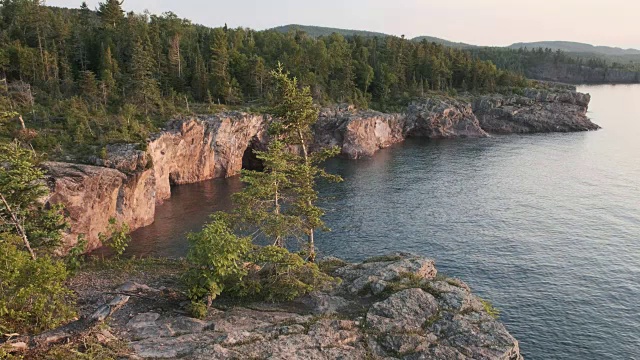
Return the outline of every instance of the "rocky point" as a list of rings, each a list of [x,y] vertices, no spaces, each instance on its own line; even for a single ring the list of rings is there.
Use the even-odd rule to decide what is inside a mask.
[[[355,359],[453,359],[522,360],[518,342],[495,317],[485,301],[474,295],[466,284],[459,280],[438,274],[433,261],[417,255],[402,253],[369,259],[357,264],[348,264],[336,259],[324,259],[327,272],[342,279],[342,283],[336,287],[311,294],[292,302],[275,304],[257,302],[237,305],[216,301],[208,317],[200,321],[184,315],[184,304],[172,289],[166,287],[166,275],[146,280],[149,286],[130,281],[113,291],[130,295],[130,300],[111,320],[111,334],[105,334],[106,339],[114,336],[129,343],[132,358],[153,359]],[[81,288],[81,294],[91,293],[91,289]],[[109,296],[102,295],[102,301],[108,301]],[[91,305],[86,311],[94,311]],[[101,289],[106,285],[102,279]]]
[[[251,158],[252,150],[265,148],[266,127],[270,120],[268,116],[236,112],[223,112],[215,115],[180,119],[170,122],[166,129],[152,136],[144,146],[136,144],[116,144],[107,146],[105,158],[94,158],[91,165],[56,163],[44,164],[49,174],[48,182],[52,191],[50,203],[64,203],[70,222],[70,228],[65,237],[65,248],[73,246],[81,234],[89,241],[88,251],[101,246],[98,234],[107,232],[110,218],[114,218],[120,223],[127,223],[132,231],[153,222],[156,204],[171,197],[171,186],[237,175],[243,167],[243,161],[257,161]],[[321,109],[318,122],[314,125],[315,149],[338,146],[343,156],[354,159],[371,156],[379,150],[404,141],[407,137],[441,138],[485,137],[494,134],[583,131],[599,129],[586,116],[591,96],[576,92],[575,87],[555,84],[541,84],[538,88],[526,89],[519,95],[462,96],[457,99],[435,96],[411,102],[404,113],[389,114],[347,106]]]

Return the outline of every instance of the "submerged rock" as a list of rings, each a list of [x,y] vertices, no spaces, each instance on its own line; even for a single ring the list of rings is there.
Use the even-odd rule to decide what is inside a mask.
[[[372,259],[360,264],[349,264],[336,270],[334,274],[342,277],[343,283],[332,291],[319,293],[341,306],[328,308],[326,313],[318,312],[314,302],[304,298],[294,302],[268,306],[258,303],[212,311],[206,322],[170,313],[139,313],[125,323],[115,324],[130,342],[135,356],[142,358],[191,359],[446,359],[485,359],[518,360],[522,359],[517,341],[510,335],[502,324],[487,313],[480,301],[461,280],[437,277],[433,261],[412,254],[396,254]],[[368,291],[354,292],[366,278],[370,279],[366,290],[383,280],[387,283],[384,291],[376,295]],[[309,296],[319,297],[318,293]]]

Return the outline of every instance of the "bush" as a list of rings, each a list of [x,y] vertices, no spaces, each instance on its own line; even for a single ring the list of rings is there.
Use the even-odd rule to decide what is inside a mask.
[[[103,234],[99,234],[99,238],[102,243],[112,249],[115,253],[118,258],[123,255],[131,240],[131,237],[129,236],[130,228],[128,224],[124,224],[118,225],[115,218],[109,218],[109,225],[107,230],[110,235],[110,238]]]
[[[286,249],[275,246],[268,246],[264,247],[255,247],[246,259],[252,264],[246,277],[241,281],[235,284],[231,290],[234,295],[245,298],[278,302],[279,301],[289,301],[318,289],[325,288],[335,283],[336,279],[322,272],[316,264],[307,262],[299,255],[290,252]]]
[[[46,257],[41,257],[33,261],[27,252],[19,250],[16,244],[20,241],[14,235],[2,234],[0,240],[0,331],[7,333],[37,333],[51,329],[63,324],[75,317],[73,293],[64,286],[67,276],[67,271],[63,262]]]
[[[188,263],[190,267],[183,278],[187,288],[187,294],[192,302],[191,310],[193,315],[199,317],[204,317],[213,300],[225,290],[225,284],[240,281],[247,273],[244,263],[245,256],[251,248],[251,239],[246,237],[238,237],[232,231],[227,217],[222,214],[214,214],[212,218],[212,222],[206,225],[201,232],[188,234],[188,239],[191,246],[187,258]]]
[[[306,262],[302,257],[283,248],[272,246],[261,247],[252,245],[251,239],[247,237],[240,237],[234,234],[227,214],[215,214],[212,221],[201,232],[189,234],[188,238],[191,246],[187,258],[189,268],[183,277],[187,290],[187,294],[191,301],[190,312],[194,317],[204,318],[213,300],[223,293],[241,299],[275,301],[288,301],[321,288],[332,285],[336,280],[321,271],[316,264]]]

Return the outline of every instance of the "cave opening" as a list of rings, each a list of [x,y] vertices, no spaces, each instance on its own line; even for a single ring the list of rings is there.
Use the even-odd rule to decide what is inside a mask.
[[[243,155],[242,162],[242,169],[246,170],[263,171],[264,169],[264,165],[262,160],[258,159],[255,153],[256,150],[262,150],[260,144],[261,146],[259,139],[255,138],[250,141],[249,145],[245,151]]]

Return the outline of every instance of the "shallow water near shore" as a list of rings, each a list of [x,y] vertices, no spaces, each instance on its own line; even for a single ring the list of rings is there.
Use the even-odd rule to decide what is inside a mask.
[[[465,139],[445,141],[411,140],[380,152],[371,159],[355,161],[337,159],[328,163],[329,170],[344,176],[344,183],[321,185],[327,224],[334,232],[319,234],[317,244],[321,253],[356,261],[371,256],[397,251],[415,252],[436,259],[439,271],[464,279],[478,295],[490,300],[501,312],[501,320],[519,341],[526,359],[640,359],[640,128],[640,85],[581,87],[579,91],[592,93],[590,117],[604,129],[587,133],[497,136],[487,139]],[[187,252],[186,232],[199,230],[212,211],[230,209],[230,194],[242,188],[238,177],[176,187],[171,198],[158,208],[155,225],[135,231],[129,254],[183,257]]]

